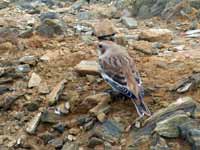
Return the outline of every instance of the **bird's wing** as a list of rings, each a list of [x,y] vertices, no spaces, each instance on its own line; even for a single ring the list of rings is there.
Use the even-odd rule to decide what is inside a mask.
[[[133,62],[130,58],[130,57],[122,55],[117,55],[110,57],[106,57],[102,59],[99,60],[99,63],[105,76],[111,80],[112,80],[118,84],[121,88],[125,88],[133,94],[138,100],[140,97],[140,87],[142,87],[141,82],[141,80]]]

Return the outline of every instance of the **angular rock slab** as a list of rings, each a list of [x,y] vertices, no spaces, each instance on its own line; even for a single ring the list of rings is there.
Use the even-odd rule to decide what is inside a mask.
[[[89,74],[93,75],[97,75],[99,74],[98,63],[95,61],[88,61],[84,60],[82,61],[78,64],[75,66],[75,69],[79,74],[84,75]]]
[[[192,147],[192,150],[196,150],[200,149],[200,120],[192,120],[192,121],[184,123],[179,125],[179,129],[180,131],[181,137],[190,143]]]
[[[53,105],[58,101],[59,97],[61,94],[64,88],[64,84],[68,81],[65,80],[63,80],[57,84],[53,89],[49,95],[47,97],[49,105]]]
[[[146,40],[152,42],[168,42],[172,40],[173,39],[173,35],[172,31],[171,31],[167,29],[147,29],[149,30],[144,30],[140,32],[139,37],[140,40]]]
[[[179,114],[175,115],[164,120],[156,124],[156,128],[153,130],[156,132],[161,136],[170,138],[174,138],[179,137],[180,133],[178,129],[178,125],[182,124],[189,121],[189,122],[193,119],[189,118],[186,114]]]
[[[156,112],[149,118],[144,122],[144,126],[140,129],[139,130],[133,129],[130,135],[130,138],[134,140],[130,140],[127,145],[131,147],[131,146],[135,145],[135,141],[139,140],[142,137],[150,136],[150,140],[151,138],[152,133],[155,133],[161,136],[167,137],[170,138],[179,137],[183,135],[182,131],[180,131],[179,126],[184,123],[186,122],[190,122],[194,120],[195,120],[194,116],[198,116],[200,105],[199,103],[195,102],[192,98],[188,97],[182,97],[184,98],[180,98],[175,102],[171,104],[166,108],[160,110]]]
[[[123,128],[120,124],[114,121],[110,120],[107,120],[105,121],[101,124],[96,125],[96,127],[94,129],[94,134],[92,135],[97,136],[102,139],[109,142],[114,143],[118,143],[120,138],[122,134]]]

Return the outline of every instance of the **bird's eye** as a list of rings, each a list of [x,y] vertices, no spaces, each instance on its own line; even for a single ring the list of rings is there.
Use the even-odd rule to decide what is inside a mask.
[[[99,43],[99,48],[103,48],[104,47],[100,44]]]

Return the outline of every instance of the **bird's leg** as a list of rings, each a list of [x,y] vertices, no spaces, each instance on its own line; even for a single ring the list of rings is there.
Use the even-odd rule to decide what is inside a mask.
[[[139,128],[141,127],[141,121],[143,118],[143,116],[140,116],[136,118],[133,122],[133,123],[128,126],[125,131],[128,132],[134,127]]]

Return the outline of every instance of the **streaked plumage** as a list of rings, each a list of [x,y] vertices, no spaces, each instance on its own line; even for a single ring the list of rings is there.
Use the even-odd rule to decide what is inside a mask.
[[[124,47],[118,45],[113,42],[109,41],[103,41],[99,43],[98,48],[99,62],[100,70],[101,74],[104,79],[114,90],[123,94],[124,95],[128,96],[133,102],[140,117],[144,116],[144,114],[150,116],[151,114],[148,108],[145,104],[143,100],[144,95],[144,91],[142,86],[142,82],[138,72],[134,63]]]

